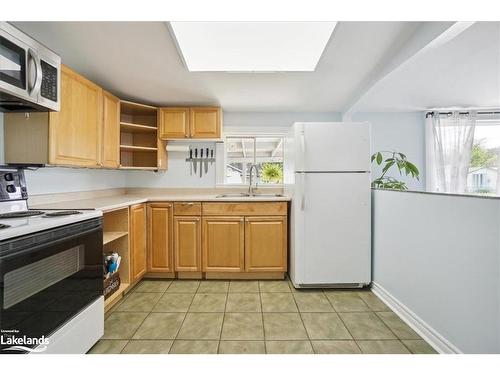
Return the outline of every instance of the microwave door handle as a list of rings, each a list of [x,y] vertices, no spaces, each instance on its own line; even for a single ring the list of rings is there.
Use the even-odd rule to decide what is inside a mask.
[[[28,49],[28,58],[35,63],[32,67],[31,63],[28,61],[28,84],[29,94],[32,96],[40,91],[42,80],[42,72],[40,60],[36,53],[32,49]],[[31,69],[34,69],[35,78],[34,83],[30,86]]]

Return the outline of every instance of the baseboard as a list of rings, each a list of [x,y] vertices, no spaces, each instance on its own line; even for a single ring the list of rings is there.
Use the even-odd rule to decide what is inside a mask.
[[[440,334],[411,310],[397,299],[381,286],[374,282],[372,282],[372,292],[378,297],[389,307],[407,324],[414,330],[439,353],[444,354],[463,354],[460,350]]]

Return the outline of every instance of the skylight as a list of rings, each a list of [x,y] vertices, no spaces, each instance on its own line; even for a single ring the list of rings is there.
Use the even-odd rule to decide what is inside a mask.
[[[337,22],[171,22],[171,26],[184,61],[188,70],[192,72],[261,72],[296,71],[314,71]]]

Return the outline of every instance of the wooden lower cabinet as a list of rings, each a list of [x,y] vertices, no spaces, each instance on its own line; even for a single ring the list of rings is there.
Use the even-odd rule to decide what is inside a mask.
[[[172,203],[150,203],[147,208],[148,235],[147,248],[148,259],[147,264],[147,268],[148,272],[174,272],[173,255],[173,207]]]
[[[200,272],[202,268],[201,265],[201,218],[198,216],[174,216],[174,247],[175,271],[180,272]]]
[[[130,207],[130,226],[129,230],[130,242],[130,249],[132,269],[132,280],[134,281],[142,277],[146,271],[146,204],[137,204]]]
[[[245,217],[245,270],[248,272],[285,272],[287,269],[287,220],[286,216],[258,216],[254,217]]]
[[[202,238],[203,240],[202,253],[203,272],[244,272],[244,217],[232,216],[229,217],[203,217],[203,223]]]

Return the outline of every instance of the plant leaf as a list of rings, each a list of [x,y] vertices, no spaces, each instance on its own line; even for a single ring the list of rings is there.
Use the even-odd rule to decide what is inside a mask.
[[[380,165],[382,163],[383,159],[383,157],[381,153],[379,152],[378,151],[376,158],[377,164]]]

